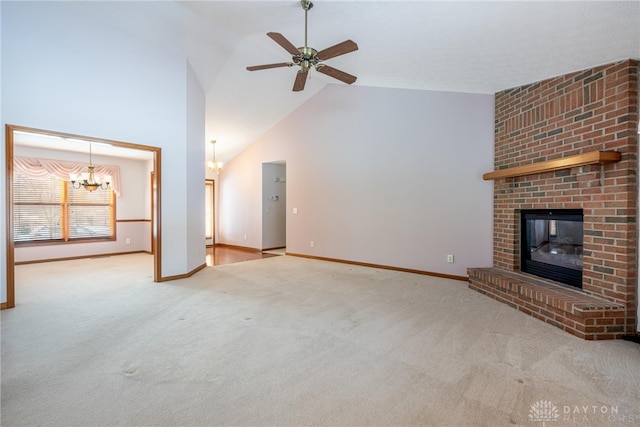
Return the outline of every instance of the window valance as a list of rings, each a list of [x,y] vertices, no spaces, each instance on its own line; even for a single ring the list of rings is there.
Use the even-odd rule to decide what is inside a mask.
[[[26,157],[14,156],[14,173],[19,173],[31,177],[40,178],[52,175],[59,179],[66,181],[70,181],[70,174],[79,174],[87,172],[87,163]],[[110,185],[117,197],[121,197],[120,174],[120,167],[117,165],[102,165],[94,164],[96,180],[102,181],[109,177]]]

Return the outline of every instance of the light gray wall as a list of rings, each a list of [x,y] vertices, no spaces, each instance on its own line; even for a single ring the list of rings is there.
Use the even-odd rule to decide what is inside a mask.
[[[262,245],[260,249],[277,248],[286,246],[286,208],[287,204],[286,193],[286,166],[282,164],[264,163],[262,166]]]
[[[5,173],[0,173],[0,224],[6,224],[6,195],[3,191],[6,187]],[[7,271],[6,258],[0,260],[0,291],[0,302],[7,302],[7,294],[6,283]],[[6,171],[6,158],[4,154],[5,146],[5,136],[0,136],[2,143],[1,149],[3,154],[0,157],[0,171]],[[6,230],[0,230],[0,254],[6,254],[7,249],[6,240]],[[4,61],[0,60],[0,98],[1,98],[3,75]],[[3,101],[0,99],[0,125],[5,123],[3,113]],[[0,2],[0,25],[3,21],[2,6]],[[0,57],[1,59],[3,50],[1,37],[0,38]]]
[[[158,147],[162,148],[162,235],[164,243],[162,253],[162,275],[167,276],[185,274],[194,263],[185,238],[192,226],[204,223],[204,212],[187,211],[185,189],[195,179],[187,170],[195,165],[202,167],[202,159],[187,159],[187,139],[192,137],[187,128],[194,123],[186,121],[188,116],[204,115],[204,104],[193,103],[188,109],[189,66],[185,58],[78,15],[59,4],[44,2],[2,2],[2,121],[6,123]],[[1,173],[0,200],[5,198],[5,177]],[[0,232],[0,241],[4,243],[6,236],[4,228]],[[205,260],[204,252],[198,265]]]
[[[184,191],[186,195],[186,214],[183,218],[185,222],[183,226],[187,231],[186,235],[187,271],[192,271],[205,263],[206,253],[205,208],[205,167],[204,163],[205,155],[205,97],[204,92],[200,86],[193,71],[189,69],[187,75],[187,152],[186,163],[187,184]]]
[[[464,276],[467,267],[492,266],[492,184],[482,180],[482,174],[493,169],[494,104],[492,95],[403,90],[337,85],[329,85],[238,156],[226,164],[220,178],[219,235],[223,243],[262,248],[261,164],[284,159],[287,165],[287,252],[296,253]],[[454,263],[446,263],[446,254],[454,254]]]

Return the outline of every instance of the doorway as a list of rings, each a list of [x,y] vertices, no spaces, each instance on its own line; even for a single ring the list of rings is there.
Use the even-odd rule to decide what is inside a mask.
[[[277,161],[275,162],[263,163],[262,170],[262,251],[275,251],[282,254],[286,249],[286,161]]]
[[[215,180],[207,179],[205,181],[205,231],[206,245],[207,247],[215,245]]]
[[[151,249],[154,259],[154,282],[162,282],[161,261],[161,235],[160,231],[161,193],[161,148],[98,138],[12,125],[5,125],[6,197],[6,289],[5,302],[1,303],[0,308],[6,309],[15,307],[15,270],[14,215],[14,163],[15,141],[22,134],[34,135],[49,138],[48,149],[67,151],[73,151],[73,144],[95,144],[115,150],[127,150],[145,152],[150,158],[152,172],[152,181],[150,190],[151,206]]]

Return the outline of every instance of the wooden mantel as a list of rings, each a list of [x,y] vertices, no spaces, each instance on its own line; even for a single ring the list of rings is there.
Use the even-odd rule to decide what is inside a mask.
[[[553,171],[588,165],[613,163],[621,161],[621,153],[616,151],[595,151],[572,156],[541,162],[508,168],[486,173],[482,176],[484,180],[492,180],[516,177],[529,175]]]

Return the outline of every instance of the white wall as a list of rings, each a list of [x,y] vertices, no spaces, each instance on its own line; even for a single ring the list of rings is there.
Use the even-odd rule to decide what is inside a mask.
[[[286,193],[286,165],[270,163],[264,163],[262,167],[262,242],[261,249],[279,248],[286,246],[286,208],[287,204]]]
[[[206,263],[205,200],[205,169],[204,165],[205,153],[205,116],[204,112],[205,106],[205,99],[204,92],[200,86],[193,71],[189,69],[187,75],[187,156],[186,160],[187,182],[185,192],[187,197],[186,204],[187,210],[184,219],[187,239],[186,244],[187,262],[188,272]]]
[[[6,217],[6,195],[3,191],[6,187],[6,183],[5,174],[0,172],[0,224],[7,224]],[[6,257],[0,261],[0,302],[4,304],[7,300],[7,293],[6,280],[7,274]],[[0,171],[6,171],[6,166],[5,145],[4,132],[0,129],[3,136],[1,137],[2,145],[0,145],[1,154],[0,159]],[[0,61],[0,124],[4,124],[2,94],[3,68],[3,61]],[[0,254],[6,254],[7,249],[6,240],[6,229],[4,226],[0,231]],[[3,55],[2,40],[0,36],[0,59]],[[2,7],[0,3],[0,25],[3,21],[2,12]]]
[[[237,157],[227,163],[220,177],[220,238],[223,243],[261,247],[261,163],[285,159],[287,166],[287,248],[288,252],[465,276],[467,267],[492,266],[492,184],[481,179],[482,174],[493,169],[494,95],[435,92],[329,85]],[[453,264],[445,262],[448,253],[455,255]]]
[[[162,148],[162,235],[164,244],[162,250],[162,276],[169,276],[187,273],[190,267],[186,236],[192,227],[204,222],[204,213],[192,212],[188,222],[185,189],[188,183],[188,167],[193,166],[188,158],[186,141],[188,137],[187,107],[189,66],[185,58],[80,16],[58,4],[50,2],[2,2],[2,121],[6,123],[158,147]],[[204,115],[204,102],[202,106],[189,108],[188,115]],[[4,173],[1,175],[0,198],[5,199]],[[4,228],[0,232],[0,241],[4,242],[6,236]]]
[[[137,222],[121,222],[116,224],[116,241],[101,242],[45,245],[19,247],[15,248],[15,262],[20,262],[61,258],[139,251],[151,251],[151,223],[143,221]],[[121,197],[116,198],[116,220],[151,220],[151,213],[149,196],[150,192],[149,161],[129,159],[99,155],[93,155],[94,164],[120,165],[122,188]],[[88,159],[86,154],[54,150],[50,150],[14,145],[14,155],[19,156],[84,162]],[[127,237],[131,243],[126,243]]]

